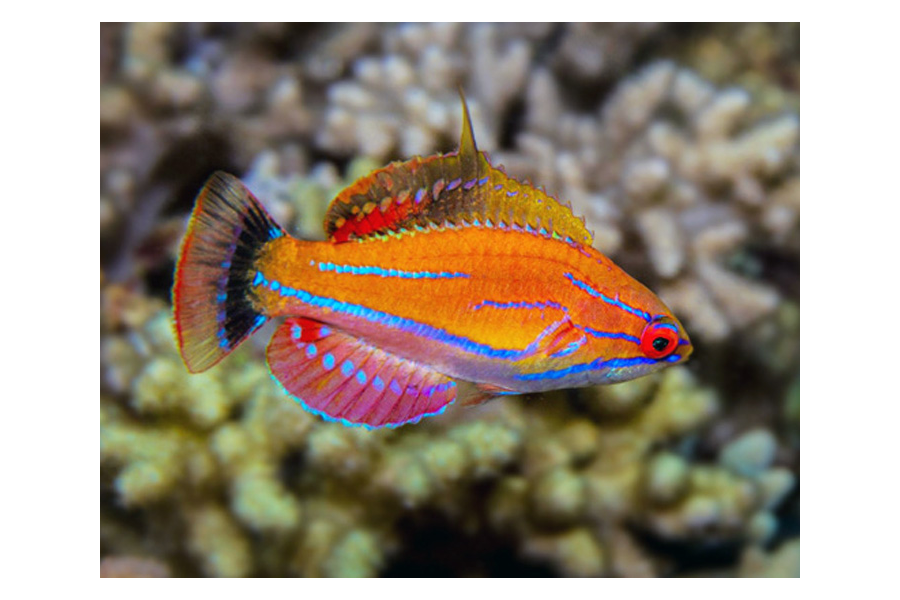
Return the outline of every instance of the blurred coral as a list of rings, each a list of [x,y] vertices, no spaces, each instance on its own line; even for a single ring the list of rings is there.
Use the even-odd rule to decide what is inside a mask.
[[[170,576],[169,567],[155,559],[126,556],[107,556],[100,561],[100,578],[162,578]]]

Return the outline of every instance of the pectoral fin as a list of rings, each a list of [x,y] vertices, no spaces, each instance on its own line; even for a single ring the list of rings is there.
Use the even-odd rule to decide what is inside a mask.
[[[566,356],[576,351],[586,340],[584,333],[576,327],[569,318],[566,316],[558,322],[544,330],[534,343],[534,350],[531,354],[546,358],[558,358]]]

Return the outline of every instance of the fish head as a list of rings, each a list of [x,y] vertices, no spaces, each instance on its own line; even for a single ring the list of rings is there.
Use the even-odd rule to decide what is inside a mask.
[[[595,367],[587,374],[590,384],[606,384],[628,381],[685,361],[693,351],[693,346],[685,329],[669,308],[652,292],[633,279],[633,285],[616,291],[609,290],[592,299],[591,304],[592,323],[585,330],[593,338],[591,364]]]

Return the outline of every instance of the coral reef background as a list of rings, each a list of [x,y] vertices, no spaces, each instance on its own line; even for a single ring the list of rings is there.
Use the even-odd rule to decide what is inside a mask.
[[[799,572],[799,24],[533,24],[324,25],[102,24],[100,46],[101,491],[101,576],[269,576],[798,576]],[[197,190],[215,168],[241,175],[276,218],[296,235],[320,240],[325,206],[340,188],[384,162],[455,149],[460,128],[458,85],[466,90],[480,147],[516,178],[532,180],[585,216],[597,247],[660,295],[683,320],[697,348],[687,365],[626,384],[502,399],[393,430],[366,431],[323,422],[292,403],[268,377],[262,353],[269,336],[264,331],[211,372],[190,377],[179,360],[172,335],[169,293],[177,247]]]

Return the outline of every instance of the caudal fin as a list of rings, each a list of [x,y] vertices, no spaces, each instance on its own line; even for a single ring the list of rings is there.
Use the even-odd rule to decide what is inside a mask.
[[[268,319],[248,297],[255,262],[261,249],[271,240],[285,235],[283,229],[275,223],[256,199],[238,178],[222,172],[216,172],[209,178],[198,196],[180,252],[173,289],[174,317],[181,356],[190,372],[201,372],[215,365]]]

